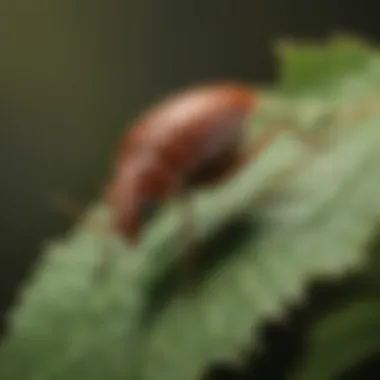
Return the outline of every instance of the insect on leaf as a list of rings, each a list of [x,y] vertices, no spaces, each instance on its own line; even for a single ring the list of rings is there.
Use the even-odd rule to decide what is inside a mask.
[[[102,202],[90,209],[87,215],[68,236],[46,247],[38,269],[20,294],[18,305],[9,316],[9,331],[0,348],[0,378],[16,380],[126,380],[193,380],[202,376],[211,365],[222,360],[235,360],[246,347],[258,347],[260,328],[265,321],[282,318],[291,305],[302,300],[311,281],[325,277],[335,277],[365,267],[367,256],[365,247],[380,208],[378,168],[380,164],[380,112],[357,110],[357,99],[377,101],[375,87],[379,82],[378,55],[360,44],[352,48],[335,44],[319,51],[321,65],[302,58],[308,48],[295,48],[292,62],[283,86],[311,93],[311,98],[288,97],[284,90],[269,96],[268,107],[252,119],[252,128],[269,125],[273,114],[279,121],[284,108],[303,129],[327,123],[322,117],[327,110],[333,117],[329,119],[328,130],[337,131],[334,140],[323,149],[313,150],[301,143],[289,132],[281,133],[257,161],[248,165],[230,181],[214,190],[197,194],[194,199],[196,231],[201,259],[193,292],[189,294],[182,293],[177,261],[184,253],[182,208],[174,201],[166,206],[145,232],[140,246],[134,249],[109,229],[109,211]],[[340,76],[340,64],[351,81],[333,87],[330,94],[315,95],[314,83],[327,84],[333,78]],[[325,63],[334,58],[334,69],[326,76]],[[347,59],[352,56],[355,65],[347,65]],[[330,105],[328,96],[339,100]],[[101,264],[102,274],[97,276]],[[358,83],[363,85],[358,93]]]

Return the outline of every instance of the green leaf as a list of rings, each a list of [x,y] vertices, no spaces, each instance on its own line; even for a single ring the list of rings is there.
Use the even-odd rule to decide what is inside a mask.
[[[0,378],[18,380],[133,379],[192,380],[201,375],[214,361],[235,359],[245,347],[259,344],[259,330],[265,320],[281,318],[290,306],[305,297],[308,284],[315,279],[326,276],[337,277],[351,270],[358,270],[366,264],[367,254],[365,247],[380,208],[378,170],[380,162],[380,116],[376,107],[360,108],[370,98],[376,104],[375,90],[379,69],[372,64],[355,66],[349,83],[367,83],[358,94],[354,85],[335,87],[334,97],[340,101],[332,103],[323,98],[287,99],[282,92],[269,97],[268,103],[252,121],[252,131],[259,127],[269,128],[290,118],[298,128],[318,130],[324,137],[327,129],[330,143],[320,150],[312,150],[287,131],[281,132],[259,159],[248,165],[228,183],[194,195],[194,233],[198,243],[196,251],[201,257],[198,268],[199,281],[191,294],[184,293],[179,275],[180,261],[185,249],[183,224],[188,218],[178,202],[169,203],[146,232],[141,245],[135,250],[109,230],[109,211],[103,204],[95,205],[71,234],[45,249],[42,261],[31,282],[25,287],[18,306],[11,315],[9,334],[0,347]],[[336,58],[336,65],[346,63],[349,49],[344,49],[345,60]],[[314,67],[321,82],[330,80],[318,72],[324,67]],[[339,57],[337,52],[331,48],[324,54]],[[293,67],[308,65],[294,58]],[[290,75],[289,83],[299,83]],[[100,260],[105,260],[99,273]],[[364,55],[371,54],[362,48]]]
[[[340,86],[345,85],[345,81],[357,80],[361,86],[365,85],[366,76],[365,72],[373,63],[374,59],[379,60],[379,53],[373,47],[354,37],[342,36],[338,36],[332,39],[328,45],[308,43],[300,44],[285,41],[278,45],[277,52],[281,60],[281,84],[280,88],[288,95],[293,94],[297,94],[310,97],[314,95],[334,97]],[[354,74],[359,74],[356,78]],[[378,61],[376,65],[378,68]]]
[[[380,331],[379,327],[380,319],[380,303],[379,298],[369,298],[363,297],[353,301],[340,310],[318,322],[314,328],[310,337],[309,347],[306,353],[306,358],[300,369],[289,379],[296,380],[334,380],[345,371],[352,369],[364,359],[380,351]]]
[[[142,350],[144,354],[143,379],[194,379],[201,375],[210,363],[222,360],[233,360],[244,346],[258,340],[258,329],[264,320],[281,317],[289,304],[299,301],[308,282],[317,276],[338,276],[363,264],[366,257],[364,249],[379,210],[380,202],[376,185],[380,155],[377,147],[380,142],[380,132],[377,119],[358,130],[328,154],[321,156],[297,175],[290,193],[298,196],[275,206],[273,214],[267,211],[266,225],[258,236],[246,237],[245,241],[230,252],[233,257],[228,263],[218,265],[192,298],[175,297],[160,315],[147,335],[147,341]],[[279,153],[277,149],[273,151],[272,160]],[[252,214],[252,231],[256,217]]]

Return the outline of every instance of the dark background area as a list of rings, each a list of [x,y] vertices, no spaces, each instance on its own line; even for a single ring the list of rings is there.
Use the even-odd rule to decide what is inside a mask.
[[[351,32],[376,42],[380,40],[379,8],[376,1],[236,0],[207,1],[203,0],[182,1],[174,0],[149,1],[145,0],[81,0],[49,1],[5,0],[0,3],[0,274],[1,281],[0,306],[2,318],[2,330],[6,329],[5,314],[13,302],[18,288],[31,272],[43,243],[65,231],[73,222],[53,210],[53,194],[62,193],[85,204],[99,195],[106,180],[116,144],[128,121],[132,120],[149,104],[171,91],[199,81],[226,78],[240,79],[259,84],[274,84],[277,79],[276,62],[273,50],[275,42],[282,37],[323,39],[335,32]],[[300,325],[298,313],[287,327],[268,327],[268,355],[259,363],[264,369],[280,352],[297,346]],[[369,363],[363,371],[369,371]]]

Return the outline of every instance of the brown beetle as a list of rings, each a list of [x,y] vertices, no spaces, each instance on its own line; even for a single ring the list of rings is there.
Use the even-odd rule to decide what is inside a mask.
[[[246,126],[248,117],[256,107],[257,99],[249,86],[237,83],[220,84],[200,86],[172,96],[155,106],[138,120],[122,142],[117,160],[115,174],[110,186],[108,195],[117,229],[133,243],[138,243],[142,228],[157,207],[173,196],[179,196],[186,193],[196,186],[210,184],[232,172],[241,160],[239,145],[243,130]]]

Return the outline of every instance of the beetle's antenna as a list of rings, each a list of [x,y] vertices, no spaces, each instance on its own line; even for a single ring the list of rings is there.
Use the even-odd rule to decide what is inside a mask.
[[[62,193],[55,193],[52,197],[52,201],[53,209],[61,215],[65,216],[70,220],[78,220],[83,214],[84,208],[80,203],[75,201],[66,195]]]

